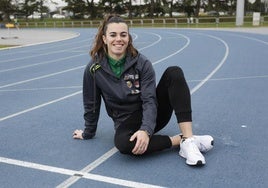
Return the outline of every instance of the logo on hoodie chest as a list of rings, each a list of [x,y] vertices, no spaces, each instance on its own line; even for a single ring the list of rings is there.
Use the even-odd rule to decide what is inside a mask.
[[[131,94],[136,94],[140,93],[140,88],[139,75],[137,74],[125,74],[124,77],[124,81],[125,81],[127,86],[130,90]]]

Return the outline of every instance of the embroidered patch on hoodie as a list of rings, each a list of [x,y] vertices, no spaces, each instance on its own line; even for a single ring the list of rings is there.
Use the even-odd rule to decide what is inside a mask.
[[[138,74],[125,74],[124,77],[124,79],[126,82],[127,87],[131,90],[131,94],[136,94],[140,93],[140,89],[139,76]]]

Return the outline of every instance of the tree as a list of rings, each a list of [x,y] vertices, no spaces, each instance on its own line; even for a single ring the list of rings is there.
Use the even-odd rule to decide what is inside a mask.
[[[86,6],[85,1],[81,0],[66,0],[64,1],[68,4],[67,5],[64,9],[69,11],[72,12],[73,15],[72,16],[73,18],[77,18],[79,19],[83,18],[86,12]]]
[[[0,0],[0,21],[9,22],[10,20],[10,15],[12,15],[15,10],[15,5],[14,7],[13,1],[7,0]]]
[[[36,7],[37,11],[41,14],[41,19],[43,19],[43,13],[48,13],[49,11],[49,9],[46,5],[45,7],[45,3],[54,3],[53,1],[49,0],[36,0],[36,4],[34,4],[38,7]]]
[[[201,0],[197,0],[196,5],[195,17],[199,17],[199,12],[201,4]]]
[[[38,11],[37,6],[35,0],[24,0],[24,1],[20,3],[21,8],[21,12],[26,16],[26,18],[31,15],[36,11]]]
[[[88,1],[90,0],[86,0],[87,4],[86,9],[92,19],[96,18],[97,16],[97,9],[94,4],[94,0]]]
[[[129,0],[128,7],[129,14],[129,18],[132,19],[132,0]]]
[[[184,10],[187,14],[188,17],[192,17],[190,16],[194,15],[194,4],[193,6],[194,0],[183,0]]]

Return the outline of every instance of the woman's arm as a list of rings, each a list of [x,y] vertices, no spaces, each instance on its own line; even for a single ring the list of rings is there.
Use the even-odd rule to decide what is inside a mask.
[[[96,133],[98,120],[99,118],[100,111],[101,99],[100,91],[96,85],[95,80],[94,82],[95,77],[94,73],[90,72],[90,65],[88,65],[85,70],[84,72],[83,83],[83,95],[84,113],[85,127],[84,131],[80,130],[75,130],[73,134],[73,138],[82,139],[90,139],[94,137]]]

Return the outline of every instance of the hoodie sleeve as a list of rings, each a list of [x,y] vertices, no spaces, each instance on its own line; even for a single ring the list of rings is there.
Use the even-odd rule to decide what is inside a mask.
[[[143,114],[142,124],[140,130],[145,130],[151,135],[153,134],[156,124],[157,109],[156,88],[155,73],[152,64],[149,60],[144,57],[145,61],[141,61],[142,67],[140,75],[141,95],[142,104]]]
[[[90,67],[91,68],[90,64],[88,64],[84,72],[83,83],[83,95],[84,113],[85,127],[83,135],[82,135],[84,139],[90,139],[94,137],[96,133],[98,120],[99,118],[100,111],[101,99],[100,90],[98,89],[94,80],[95,78],[94,76],[95,72],[91,73]]]

